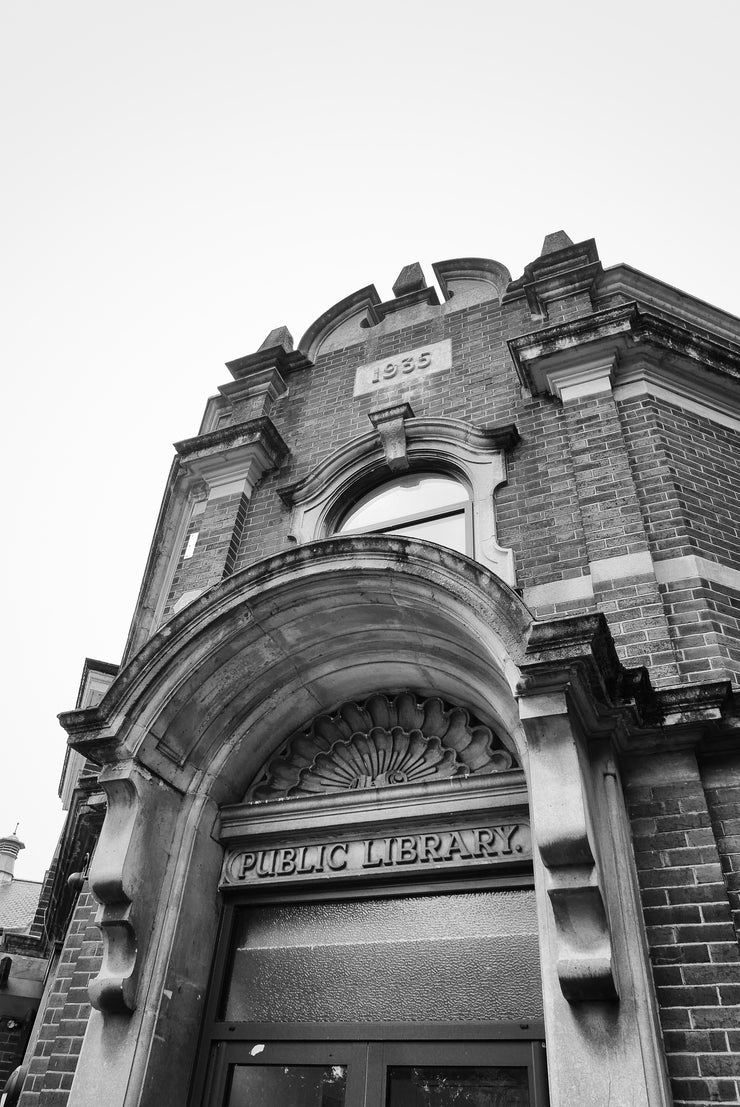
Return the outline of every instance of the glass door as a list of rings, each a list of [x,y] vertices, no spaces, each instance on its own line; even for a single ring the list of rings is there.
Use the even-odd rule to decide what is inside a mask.
[[[541,1041],[385,1041],[345,1041],[280,1041],[225,1043],[220,1044],[208,1103],[216,1107],[548,1107],[543,1050]]]
[[[220,1044],[214,1069],[210,1102],[219,1107],[364,1107],[367,1064],[367,1044],[355,1042],[314,1042],[256,1041]]]
[[[537,1053],[543,1054],[541,1043],[435,1042],[385,1042],[380,1045],[375,1067],[368,1085],[377,1087],[377,1093],[368,1102],[368,1107],[425,1107],[546,1107],[546,1085]]]

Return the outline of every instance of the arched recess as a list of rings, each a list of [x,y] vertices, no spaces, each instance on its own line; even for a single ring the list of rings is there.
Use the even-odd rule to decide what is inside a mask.
[[[514,692],[532,616],[517,595],[483,567],[442,548],[406,539],[371,536],[333,539],[296,548],[253,567],[217,586],[168,622],[127,665],[99,707],[63,717],[75,747],[105,764],[100,778],[110,805],[91,874],[105,947],[104,965],[90,992],[96,1005],[75,1081],[80,1104],[93,1101],[105,1071],[107,1087],[128,1087],[123,1103],[155,1103],[157,1082],[165,1068],[170,1082],[184,1080],[171,1102],[186,1102],[193,1038],[208,978],[218,919],[218,882],[224,853],[214,834],[222,805],[238,803],[268,756],[302,723],[346,699],[407,688],[465,706],[506,740],[521,762],[526,755]]]
[[[518,435],[513,425],[482,430],[460,420],[410,417],[399,421],[399,432],[402,436],[406,468],[445,472],[462,479],[470,492],[473,514],[474,557],[512,587],[516,584],[513,550],[500,546],[497,540],[494,501],[495,490],[506,481],[505,450],[517,444]],[[360,495],[393,475],[388,463],[386,447],[379,432],[371,432],[354,438],[336,450],[303,480],[280,491],[284,501],[292,508],[291,533],[297,542],[309,542],[329,536],[340,517]]]
[[[102,764],[101,778],[109,808],[90,874],[104,946],[103,967],[89,988],[94,1005],[71,1092],[77,1106],[144,1107],[187,1103],[196,1038],[209,977],[219,918],[219,886],[224,858],[218,823],[225,805],[239,805],[259,771],[297,727],[345,700],[406,689],[461,705],[496,732],[528,774],[546,1022],[562,1072],[552,1090],[555,1107],[572,1102],[598,1103],[604,1099],[578,1098],[595,1075],[588,1068],[592,1035],[577,1005],[587,1002],[599,1024],[599,1040],[615,1042],[613,1065],[599,1067],[598,1096],[616,1079],[632,1086],[632,1077],[620,1075],[626,1053],[635,1061],[641,1049],[632,996],[615,1008],[613,952],[592,826],[595,811],[603,823],[583,742],[570,718],[566,690],[576,688],[587,706],[599,688],[596,670],[583,682],[579,642],[594,628],[566,622],[566,636],[556,632],[554,657],[532,695],[532,615],[514,592],[481,564],[432,544],[376,535],[313,542],[262,562],[216,586],[168,622],[124,668],[98,707],[62,717],[73,747]],[[636,911],[628,875],[613,875],[613,911]],[[608,847],[615,829],[604,822],[600,841]],[[530,708],[521,713],[514,693],[523,689]],[[636,1097],[642,1107],[662,1100]],[[583,1064],[568,1064],[575,1048]]]

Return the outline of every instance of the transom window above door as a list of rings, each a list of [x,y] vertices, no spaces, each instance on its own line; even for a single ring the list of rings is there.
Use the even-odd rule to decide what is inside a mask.
[[[343,518],[336,531],[341,534],[381,533],[423,539],[469,555],[473,553],[472,508],[469,492],[460,481],[448,475],[430,472],[417,472],[408,474],[379,486],[361,498]]]

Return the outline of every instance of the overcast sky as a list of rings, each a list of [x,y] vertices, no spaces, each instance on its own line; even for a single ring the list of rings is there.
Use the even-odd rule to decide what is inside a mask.
[[[229,378],[223,362],[254,351],[273,327],[286,323],[297,341],[313,319],[346,294],[373,281],[384,299],[403,264],[420,260],[431,282],[431,261],[466,255],[492,257],[517,275],[539,253],[545,233],[564,228],[575,241],[594,236],[605,266],[623,261],[740,315],[738,173],[740,4],[728,2],[561,3],[412,0],[366,3],[136,0],[5,0],[0,11],[2,174],[3,433],[5,634],[0,834],[18,828],[25,845],[15,875],[41,879],[63,820],[57,790],[66,741],[55,714],[74,706],[83,659],[120,660],[175,441],[196,433],[206,397]]]

